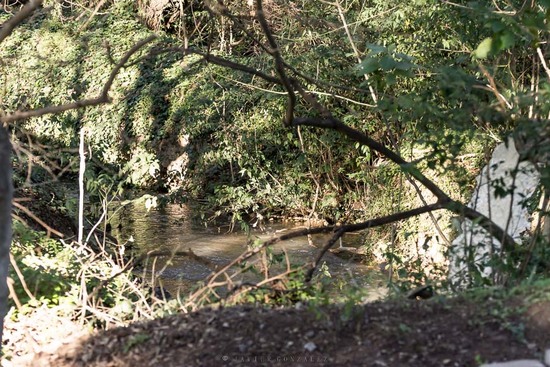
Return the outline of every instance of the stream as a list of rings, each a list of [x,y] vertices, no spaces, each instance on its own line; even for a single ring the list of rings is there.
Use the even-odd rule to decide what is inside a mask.
[[[130,240],[134,250],[139,254],[154,250],[171,252],[192,250],[194,254],[216,265],[225,265],[245,251],[249,237],[243,232],[226,233],[227,229],[209,228],[201,227],[191,220],[192,209],[184,205],[169,204],[160,208],[146,210],[143,204],[130,204],[115,211],[110,221],[113,225],[112,233],[121,244],[127,243],[130,247]],[[172,294],[189,292],[198,282],[205,279],[212,272],[207,266],[187,256],[160,256],[148,261],[145,270],[146,277],[152,279],[154,274],[158,277],[156,281]],[[365,300],[375,300],[386,294],[385,280],[380,272],[362,263],[343,259],[327,251],[323,259],[327,266],[332,280],[333,291],[337,291],[338,280],[346,280],[362,287],[368,288],[368,295]],[[281,242],[273,247],[274,253],[280,253],[285,249],[292,265],[300,265],[312,261],[329,238],[330,234],[312,236],[314,246],[309,244],[306,236]],[[250,235],[252,240],[256,239],[265,240],[292,230],[303,228],[295,224],[268,222],[260,229],[252,229]],[[346,234],[342,242],[343,246],[358,247],[361,241],[360,234]],[[243,281],[254,280],[251,272],[241,275]]]

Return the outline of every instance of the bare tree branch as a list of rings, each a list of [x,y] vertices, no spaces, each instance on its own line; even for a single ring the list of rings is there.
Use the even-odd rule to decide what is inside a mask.
[[[242,264],[247,260],[259,253],[264,249],[282,241],[313,234],[328,233],[334,233],[334,234],[311,265],[305,279],[310,280],[320,260],[324,255],[336,242],[344,233],[356,231],[380,226],[436,210],[444,208],[444,202],[438,202],[433,204],[390,215],[369,220],[355,224],[339,226],[331,226],[311,228],[290,232],[263,242],[260,246],[256,247],[245,252],[208,277],[205,285],[190,295],[188,303],[190,304],[202,296],[206,292],[214,287],[226,284],[226,282],[217,282],[218,278],[227,274],[227,272],[231,267]]]
[[[350,127],[333,117],[327,118],[296,118],[293,123],[294,127],[303,125],[336,130],[341,132],[353,140],[365,145],[374,150],[382,154],[392,161],[400,166],[402,170],[408,173],[421,183],[436,196],[439,202],[443,204],[445,208],[459,215],[463,215],[467,218],[476,222],[498,240],[502,240],[503,247],[508,251],[514,251],[516,244],[514,239],[501,228],[484,215],[476,211],[457,201],[453,200],[411,163],[406,161],[400,156],[382,144],[374,140],[363,133]],[[312,98],[310,95],[306,98]]]
[[[385,156],[393,162],[399,165],[404,171],[409,173],[426,187],[439,199],[450,199],[434,182],[430,180],[424,175],[412,164],[403,159],[402,157],[381,143],[371,138],[365,134],[348,126],[334,117],[331,116],[327,118],[316,118],[312,117],[296,118],[293,122],[293,126],[311,126],[315,127],[333,129],[341,132],[352,140],[363,144]],[[310,94],[304,97],[308,99],[313,98]]]
[[[18,11],[15,15],[5,22],[2,25],[0,29],[0,43],[10,35],[16,27],[20,24],[32,14],[38,7],[42,5],[43,0],[31,0]]]
[[[218,277],[222,275],[235,265],[239,265],[253,256],[257,254],[263,249],[271,246],[279,242],[306,235],[335,232],[335,234],[321,252],[313,263],[310,272],[312,274],[320,260],[328,250],[344,233],[357,231],[376,227],[391,223],[436,210],[446,207],[444,202],[438,202],[433,204],[386,216],[365,221],[360,223],[347,225],[310,228],[292,232],[279,236],[263,242],[261,246],[256,247],[245,252],[213,274],[208,278],[207,285],[213,284]]]
[[[288,93],[288,103],[284,122],[285,126],[291,126],[293,119],[294,110],[296,103],[296,99],[295,92],[286,73],[283,60],[280,51],[267,23],[262,6],[262,0],[256,0],[256,16],[268,40],[271,49],[268,51],[275,61],[275,68],[284,87]]]
[[[203,57],[203,60],[207,62],[234,70],[237,70],[252,75],[256,76],[266,81],[274,84],[281,85],[281,80],[254,68],[217,56],[210,54],[210,53],[201,51],[194,48],[176,47],[169,47],[161,49],[152,50],[146,55],[136,60],[128,65],[133,65],[157,55],[173,52],[177,52],[183,55],[195,54]]]
[[[282,84],[279,79],[268,75],[256,69],[225,59],[215,56],[211,54],[206,54],[199,51],[198,50],[188,49],[190,54],[191,53],[197,54],[203,56],[204,60],[220,66],[228,67],[234,70],[238,70],[249,74],[257,76],[269,82],[280,85]]]
[[[17,111],[8,115],[0,117],[0,122],[5,124],[32,117],[36,117],[48,114],[58,113],[83,107],[94,106],[101,104],[110,102],[109,91],[115,79],[121,68],[123,68],[131,56],[137,52],[141,48],[148,43],[156,39],[156,35],[152,35],[136,43],[120,60],[113,69],[99,96],[95,98],[87,99],[61,105],[53,106],[49,106],[33,110],[25,111]]]
[[[378,218],[355,224],[345,225],[335,228],[334,234],[331,238],[321,250],[313,263],[311,268],[306,276],[306,281],[311,280],[313,274],[320,261],[328,250],[333,247],[337,240],[343,235],[348,232],[353,232],[376,227],[396,222],[423,214],[432,212],[446,207],[444,202],[437,201],[436,203],[409,210]]]

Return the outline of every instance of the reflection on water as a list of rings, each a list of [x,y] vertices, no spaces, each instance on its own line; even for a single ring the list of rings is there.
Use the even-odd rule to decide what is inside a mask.
[[[133,238],[135,248],[141,253],[158,250],[170,252],[188,250],[216,265],[223,265],[228,263],[247,249],[248,238],[245,233],[219,233],[218,228],[206,228],[198,226],[191,221],[191,210],[188,206],[172,205],[147,211],[143,205],[135,204],[118,209],[112,216],[113,234],[121,244]],[[174,294],[178,291],[185,292],[191,289],[197,282],[206,278],[211,272],[209,267],[185,256],[176,256],[171,259],[167,257],[160,257],[149,260],[147,267],[147,274],[157,274],[164,287]],[[383,290],[376,284],[372,284],[375,278],[381,279],[366,265],[344,260],[328,252],[324,258],[333,279],[352,278],[356,282],[367,287],[366,282],[370,282],[373,290],[373,298],[377,298]],[[274,246],[274,252],[279,253],[284,249],[288,254],[292,264],[301,265],[312,261],[331,235],[314,235],[313,240],[314,246],[309,245],[306,236],[282,242]],[[251,239],[265,240],[296,227],[286,226],[279,223],[267,223],[262,230],[252,230]],[[344,237],[343,242],[344,246],[357,246],[361,236],[350,234]]]

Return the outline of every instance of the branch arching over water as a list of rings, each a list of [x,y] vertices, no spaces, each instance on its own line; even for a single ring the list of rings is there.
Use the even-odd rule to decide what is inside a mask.
[[[256,247],[245,252],[235,259],[214,273],[210,275],[206,282],[206,286],[201,288],[191,295],[189,303],[203,295],[209,289],[214,286],[217,279],[225,274],[232,267],[240,264],[257,254],[264,249],[282,241],[313,234],[330,233],[334,234],[312,263],[305,280],[310,280],[318,264],[323,256],[342,235],[346,233],[377,227],[426,213],[444,208],[444,202],[436,202],[436,203],[397,213],[369,220],[354,224],[319,227],[306,229],[290,232],[263,242],[260,246]]]
[[[270,47],[264,46],[264,50],[273,57],[278,78],[237,63],[207,54],[202,54],[203,60],[259,77],[268,82],[282,86],[288,93],[287,111],[285,115],[284,124],[289,126],[288,118],[293,117],[289,125],[295,127],[302,126],[335,130],[346,136],[351,140],[360,143],[381,154],[394,163],[433,193],[438,202],[429,205],[352,225],[321,227],[292,232],[264,242],[261,246],[248,251],[244,253],[218,272],[210,277],[208,284],[212,284],[214,280],[234,265],[239,264],[256,254],[264,248],[284,240],[310,234],[335,232],[333,237],[326,244],[318,255],[308,276],[310,277],[322,257],[344,233],[391,223],[438,209],[446,209],[454,213],[475,221],[484,229],[494,237],[502,242],[503,248],[508,251],[513,251],[516,246],[514,239],[488,217],[468,207],[464,204],[454,200],[435,183],[422,173],[415,164],[407,161],[395,151],[364,133],[345,124],[337,118],[311,94],[306,92],[298,79],[289,77],[287,71],[288,65],[281,54],[272,32],[266,21],[261,1],[256,1],[256,16]],[[317,117],[295,117],[296,95],[300,96]],[[200,52],[188,50],[187,52],[201,54]],[[294,70],[290,70],[293,75],[299,76]]]
[[[294,126],[309,126],[321,128],[326,128],[338,131],[342,133],[352,140],[360,143],[382,154],[392,161],[400,166],[402,170],[407,172],[434,194],[438,200],[443,206],[442,207],[454,213],[476,221],[484,229],[503,244],[504,248],[508,251],[514,251],[516,244],[514,239],[495,223],[490,219],[484,215],[460,202],[453,200],[432,181],[428,178],[417,168],[411,163],[406,161],[399,155],[380,143],[369,137],[365,134],[348,126],[332,116],[328,118],[296,118],[293,123]]]

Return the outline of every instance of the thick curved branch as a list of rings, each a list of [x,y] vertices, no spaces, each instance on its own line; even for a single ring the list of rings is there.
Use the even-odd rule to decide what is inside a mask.
[[[450,198],[432,181],[424,175],[412,164],[403,159],[400,155],[391,150],[381,143],[371,138],[365,134],[355,129],[350,127],[332,116],[326,118],[313,118],[309,117],[303,118],[296,118],[293,122],[293,126],[310,126],[335,130],[342,133],[352,140],[360,143],[380,153],[395,163],[401,166],[402,170],[410,174],[427,188],[440,200],[450,200]],[[311,95],[307,98],[313,98]]]
[[[0,117],[0,122],[4,123],[4,124],[32,117],[36,117],[48,114],[58,113],[83,107],[92,106],[110,102],[110,98],[108,93],[113,83],[115,78],[119,72],[125,65],[131,56],[137,52],[141,48],[148,43],[154,40],[157,36],[153,35],[136,43],[120,60],[113,69],[99,96],[95,98],[87,99],[56,106],[50,106],[33,110],[25,111],[17,111],[8,115]]]
[[[405,160],[399,155],[382,144],[369,137],[365,134],[348,126],[334,117],[331,116],[327,118],[296,118],[293,123],[294,126],[309,126],[321,128],[325,128],[339,131],[352,140],[361,143],[382,154],[392,161],[400,166],[402,170],[408,173],[421,183],[436,196],[439,202],[444,204],[444,208],[456,214],[463,215],[467,218],[475,221],[484,229],[494,237],[502,242],[504,248],[508,251],[513,251],[516,246],[514,239],[501,228],[487,217],[459,202],[453,200],[432,181],[428,178],[413,164]],[[313,96],[307,95],[305,98],[311,99]]]

